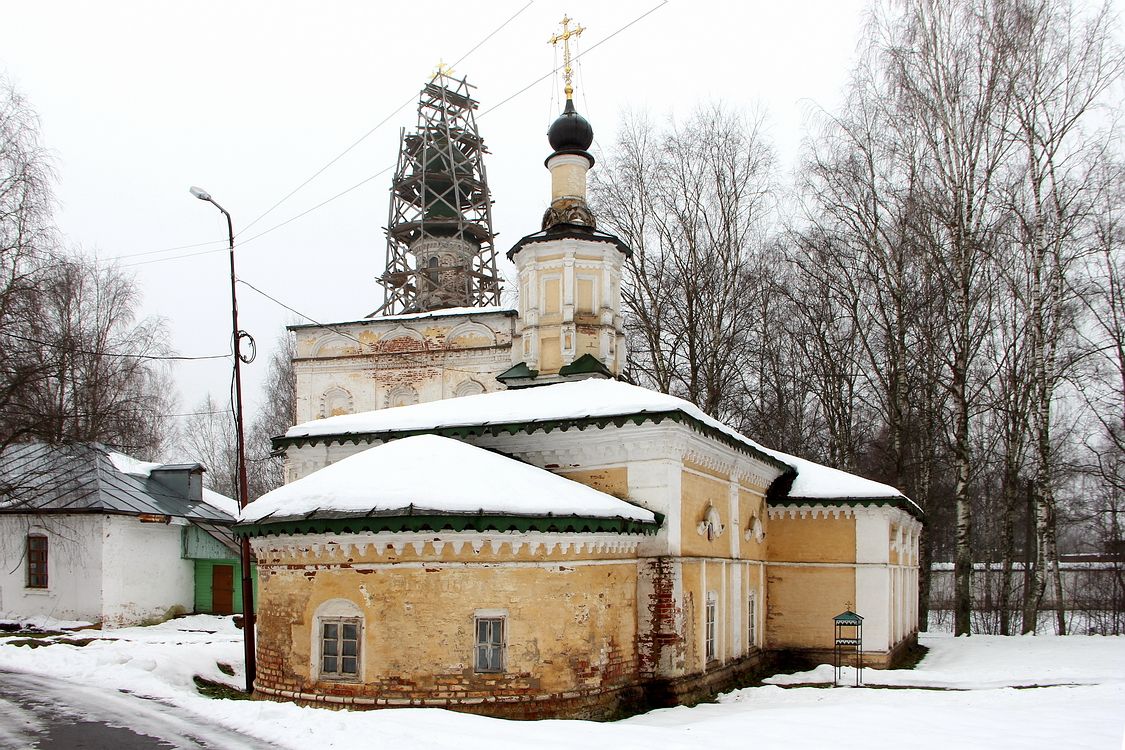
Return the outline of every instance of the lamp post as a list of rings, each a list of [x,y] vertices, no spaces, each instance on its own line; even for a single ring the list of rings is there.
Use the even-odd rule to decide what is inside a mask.
[[[223,213],[228,225],[232,311],[232,329],[234,356],[234,378],[235,384],[237,448],[238,500],[240,509],[245,509],[248,503],[248,487],[245,456],[243,410],[240,369],[241,359],[240,340],[245,334],[239,329],[237,305],[233,223],[230,214],[210,196],[208,192],[192,185],[189,192],[197,198],[210,203]],[[251,550],[248,536],[241,536],[240,541],[240,556],[242,584],[242,599],[246,684],[246,693],[252,693],[256,669],[253,594],[253,587],[251,575]]]

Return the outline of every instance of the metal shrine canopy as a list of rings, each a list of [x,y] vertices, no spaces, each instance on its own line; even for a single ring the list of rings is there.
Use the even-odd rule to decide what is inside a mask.
[[[844,668],[851,655],[854,664],[855,674],[855,686],[862,685],[863,654],[862,647],[863,640],[862,631],[864,618],[851,610],[849,602],[846,611],[834,617],[834,685],[839,685],[844,675]]]
[[[491,214],[492,202],[483,159],[487,150],[477,128],[474,115],[478,105],[465,78],[458,79],[443,62],[420,92],[416,130],[408,134],[402,129],[400,151],[391,190],[387,235],[386,270],[378,280],[384,291],[384,303],[369,316],[422,312],[450,307],[484,307],[500,303],[500,287]]]

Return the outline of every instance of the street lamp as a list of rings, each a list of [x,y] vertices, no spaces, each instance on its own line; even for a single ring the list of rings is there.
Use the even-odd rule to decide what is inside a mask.
[[[233,225],[230,214],[210,196],[208,192],[193,185],[190,189],[192,195],[215,206],[226,218],[228,226],[231,284],[233,345],[236,410],[238,497],[239,507],[244,510],[248,503],[248,486],[245,459],[243,409],[240,369],[242,358],[240,346],[241,339],[249,335],[239,329],[237,307]],[[255,619],[253,604],[253,588],[251,574],[251,550],[248,536],[241,536],[240,547],[246,683],[246,693],[252,693],[256,670],[255,639],[254,633]]]

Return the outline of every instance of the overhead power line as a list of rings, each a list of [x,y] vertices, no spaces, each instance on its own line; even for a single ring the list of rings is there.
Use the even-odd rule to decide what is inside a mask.
[[[242,246],[293,222],[352,192],[394,168],[395,164],[390,164],[348,188],[293,216],[238,243]],[[353,149],[411,101],[412,97],[373,128],[263,213],[240,230],[237,237],[270,213]],[[574,61],[588,54],[664,6],[670,0],[662,0],[659,4],[642,13],[590,47],[573,56]],[[483,117],[506,105],[549,77],[556,74],[561,68],[556,66],[481,113],[477,117]],[[227,248],[216,248],[210,250],[125,264],[123,268],[194,257],[221,251]],[[463,56],[461,60],[474,51],[528,7],[525,6]],[[184,248],[174,248],[164,251],[153,251],[154,254]]]
[[[242,284],[269,300],[292,313],[316,325],[331,331],[342,337],[355,343],[361,347],[360,352],[367,345],[359,339],[333,325],[323,323],[303,313],[282,301],[260,289],[244,279],[239,278],[238,283]],[[444,362],[439,364],[414,357],[412,352],[383,352],[388,356],[395,356],[418,366],[432,367],[439,366],[444,370],[455,372],[460,372],[480,377],[481,372],[448,366]],[[435,350],[431,353],[447,354],[447,350]]]
[[[207,355],[197,356],[167,355],[157,355],[95,351],[73,348],[54,342],[50,342],[6,332],[3,336],[58,350],[62,350],[90,356],[100,356],[133,359],[170,361],[191,361],[220,359],[230,357],[230,354]]]

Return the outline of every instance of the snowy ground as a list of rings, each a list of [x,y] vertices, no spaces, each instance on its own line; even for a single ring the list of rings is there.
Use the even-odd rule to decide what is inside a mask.
[[[0,637],[0,669],[32,672],[160,699],[207,717],[211,721],[286,748],[344,748],[372,746],[420,749],[486,744],[492,748],[562,748],[611,746],[616,750],[663,748],[895,748],[987,748],[991,750],[1042,748],[1125,748],[1125,637],[1069,636],[953,638],[942,633],[922,637],[930,652],[915,670],[863,671],[864,688],[825,688],[833,676],[830,668],[772,678],[769,685],[730,692],[715,703],[656,711],[616,723],[557,721],[531,723],[502,721],[433,709],[408,709],[362,712],[334,711],[274,703],[208,699],[196,693],[193,676],[240,685],[241,634],[226,617],[194,616],[151,627],[79,632],[37,640],[53,644],[37,648],[19,645],[20,635]],[[236,674],[228,677],[218,665],[234,666]],[[64,642],[95,637],[83,647]]]

